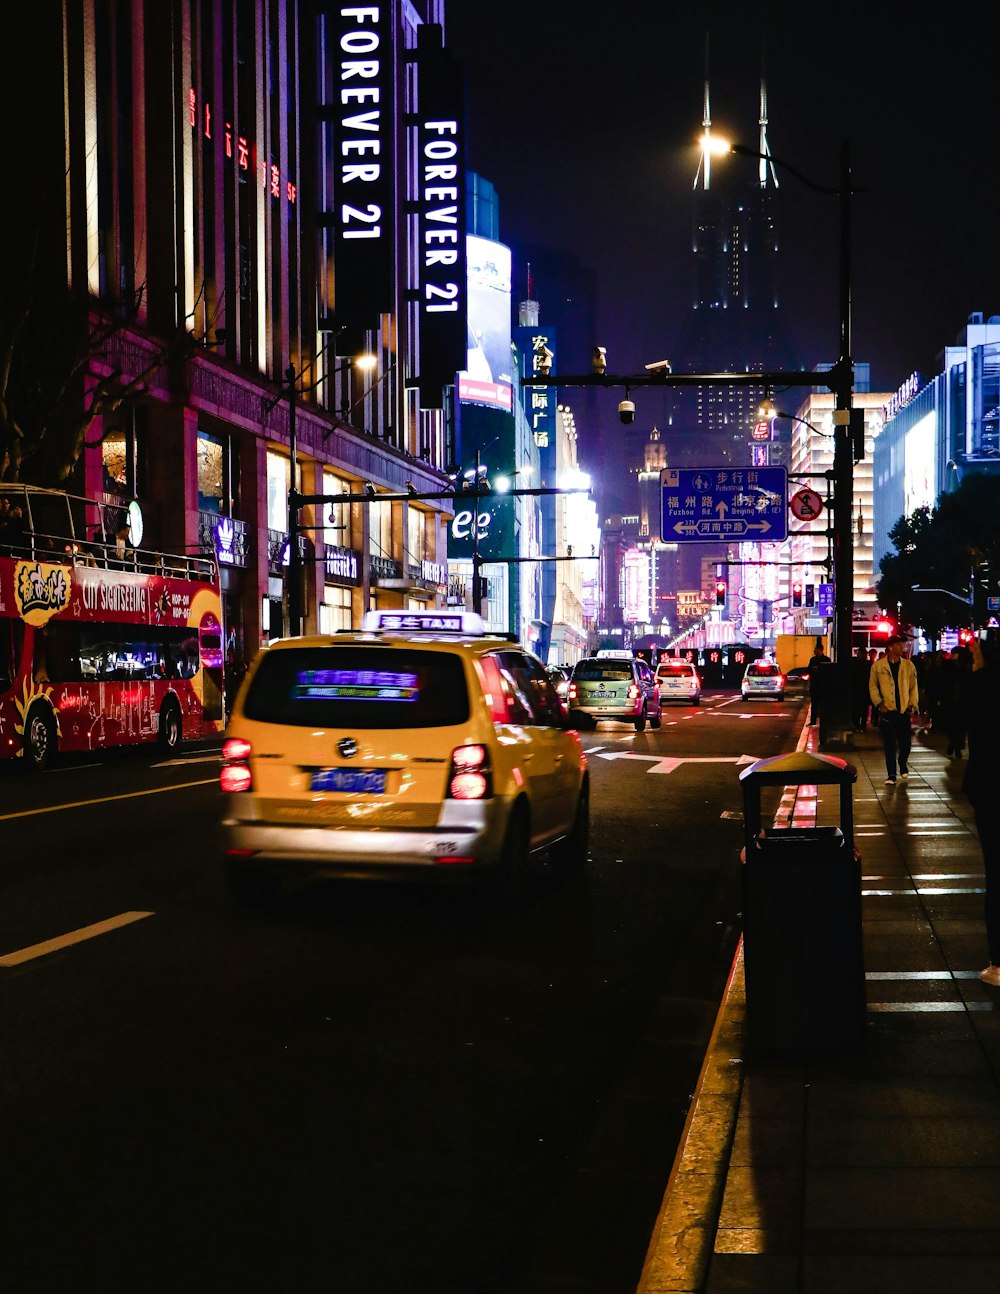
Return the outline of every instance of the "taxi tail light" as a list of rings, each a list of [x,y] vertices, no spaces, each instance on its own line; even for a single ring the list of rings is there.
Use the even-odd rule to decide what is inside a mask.
[[[569,682],[567,689],[567,699],[571,701],[576,701],[578,694],[577,685],[573,682]]]
[[[447,798],[459,800],[478,800],[490,797],[492,793],[492,775],[487,750],[483,745],[471,744],[458,747],[452,753],[448,779]]]
[[[249,791],[252,787],[252,775],[248,762],[252,749],[250,742],[239,738],[229,738],[223,744],[222,751],[223,765],[220,771],[220,788],[225,792],[235,793]]]
[[[634,700],[638,699],[640,692],[639,686],[633,683],[628,687],[628,697],[630,700]]]

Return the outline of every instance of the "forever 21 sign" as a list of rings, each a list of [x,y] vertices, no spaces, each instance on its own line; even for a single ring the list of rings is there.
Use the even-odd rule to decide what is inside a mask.
[[[392,309],[394,285],[394,112],[392,35],[388,0],[371,3],[335,6],[331,13],[331,101],[322,110],[327,119],[332,118],[336,162],[333,228],[336,283],[336,322],[371,327],[381,312]]]
[[[418,30],[418,161],[416,200],[420,288],[419,370],[421,407],[441,407],[443,386],[453,384],[456,372],[466,366],[466,247],[463,84],[461,67],[441,45],[442,35],[439,24],[423,24]]]

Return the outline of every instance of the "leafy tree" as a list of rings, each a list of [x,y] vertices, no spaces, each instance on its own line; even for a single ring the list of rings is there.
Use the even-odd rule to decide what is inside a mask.
[[[37,239],[20,258],[20,266],[10,262],[19,258],[6,252],[4,269],[5,291],[0,296],[0,480],[66,487],[85,447],[101,442],[86,439],[98,419],[139,398],[150,381],[167,363],[190,354],[196,342],[187,330],[179,327],[171,338],[157,340],[138,372],[125,374],[109,360],[109,342],[126,328],[134,329],[143,309],[145,286],[139,286],[130,300],[101,303],[56,286],[40,264]]]

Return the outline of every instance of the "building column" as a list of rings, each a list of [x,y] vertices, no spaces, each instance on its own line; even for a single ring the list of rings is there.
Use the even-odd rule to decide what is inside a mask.
[[[148,409],[147,474],[159,513],[159,547],[166,551],[181,554],[197,552],[199,539],[197,442],[198,418],[196,410],[185,407],[152,404]]]

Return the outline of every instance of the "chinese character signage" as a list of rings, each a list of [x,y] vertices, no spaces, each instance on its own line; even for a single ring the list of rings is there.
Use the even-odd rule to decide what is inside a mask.
[[[664,468],[660,475],[661,495],[661,537],[664,542],[700,542],[736,539],[779,541],[787,537],[787,473],[784,467],[753,468],[714,467],[710,468]]]

